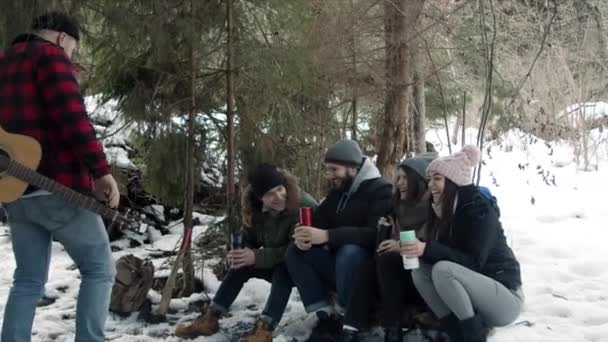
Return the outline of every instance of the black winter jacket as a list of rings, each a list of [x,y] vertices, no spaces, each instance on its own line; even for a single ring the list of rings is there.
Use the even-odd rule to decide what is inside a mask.
[[[377,225],[379,218],[388,214],[391,208],[392,184],[381,176],[377,168],[370,160],[366,159],[348,191],[344,192],[332,190],[315,211],[312,225],[318,228],[328,230],[328,244],[333,250],[347,244],[357,244],[372,251],[375,247],[377,235]]]
[[[520,271],[520,265],[511,249],[507,244],[503,229],[499,219],[499,213],[489,200],[481,194],[476,186],[471,185],[460,188],[458,192],[458,201],[452,221],[449,228],[449,237],[428,241],[422,259],[422,260],[432,264],[444,260],[454,262],[496,280],[511,290],[517,289],[522,283]]]

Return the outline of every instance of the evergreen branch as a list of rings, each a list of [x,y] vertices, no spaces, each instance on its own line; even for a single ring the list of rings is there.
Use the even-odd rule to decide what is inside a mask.
[[[105,134],[100,137],[100,140],[104,140],[111,137],[115,135],[132,124],[133,124],[134,120],[132,119],[130,119],[124,124],[113,132],[108,134]]]
[[[404,41],[405,45],[419,38],[428,31],[441,23],[441,21],[436,21],[419,30],[414,30],[415,34]],[[449,12],[445,14],[446,18],[454,14],[459,12],[463,9],[471,2],[477,0],[467,0]],[[406,16],[407,14],[400,10],[393,0],[383,0],[390,3],[401,15]]]

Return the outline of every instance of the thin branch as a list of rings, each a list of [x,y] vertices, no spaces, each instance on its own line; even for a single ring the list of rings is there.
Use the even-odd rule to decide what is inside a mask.
[[[497,33],[496,17],[495,13],[493,0],[489,1],[493,24],[493,34],[491,42],[488,49],[488,40],[486,26],[484,1],[479,1],[480,19],[480,23],[483,35],[482,35],[484,42],[484,56],[486,60],[487,79],[486,80],[486,91],[484,99],[482,117],[477,139],[477,145],[481,151],[483,148],[483,138],[486,125],[492,109],[492,91],[495,50],[495,45]],[[482,159],[481,157],[478,166],[475,171],[477,176],[476,184],[479,185],[482,165]]]
[[[120,127],[115,130],[114,132],[102,135],[100,138],[100,140],[104,140],[113,136],[120,132],[124,129],[133,124],[134,120],[128,120],[127,122]]]
[[[466,98],[467,94],[466,90],[464,91],[463,100],[462,120],[462,132],[461,145],[463,146],[465,145],[465,141],[466,121]]]
[[[487,78],[486,95],[484,101],[484,110],[482,116],[482,121],[479,133],[478,134],[478,145],[481,150],[483,142],[483,137],[488,118],[490,114],[492,106],[492,104],[493,71],[494,67],[495,45],[497,33],[496,19],[493,0],[489,1],[493,22],[493,33],[492,40],[490,44],[489,55],[486,53],[487,73],[488,71]],[[480,2],[482,24],[485,28],[485,11],[483,7],[483,2]],[[487,51],[487,33],[484,28],[483,33],[485,46],[485,50]]]
[[[439,85],[439,90],[440,96],[442,103],[442,107],[444,116],[444,120],[446,133],[448,145],[448,150],[450,154],[452,154],[452,150],[451,146],[449,130],[448,123],[448,119],[447,106],[445,100],[443,91],[443,87],[441,79],[435,63],[431,54],[428,42],[426,39],[423,39],[425,46],[425,48],[432,66],[434,73]]]

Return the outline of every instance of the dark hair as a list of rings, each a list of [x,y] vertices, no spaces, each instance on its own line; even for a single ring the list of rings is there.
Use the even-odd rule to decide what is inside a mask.
[[[445,182],[443,192],[440,199],[441,203],[442,218],[437,217],[437,216],[432,208],[429,212],[429,219],[426,228],[426,235],[428,240],[436,240],[436,239],[449,237],[450,233],[450,225],[453,217],[455,200],[459,189],[457,185],[445,176]]]
[[[414,206],[418,204],[422,199],[428,190],[428,184],[427,180],[415,171],[409,167],[402,164],[399,168],[405,172],[408,190],[405,199],[401,199],[401,195],[398,189],[396,189],[394,199],[394,203],[395,207],[404,204],[408,206]]]
[[[31,25],[31,29],[35,31],[44,30],[49,30],[63,32],[71,36],[78,41],[80,40],[80,32],[84,29],[76,18],[61,12],[49,12],[34,18]]]
[[[256,212],[261,212],[261,211],[263,208],[263,203],[261,199],[252,191],[249,194],[249,199],[251,203],[253,210],[254,208]]]

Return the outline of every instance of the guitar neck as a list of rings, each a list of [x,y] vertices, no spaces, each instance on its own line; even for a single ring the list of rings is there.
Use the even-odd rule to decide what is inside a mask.
[[[96,213],[105,218],[114,221],[120,215],[117,211],[107,207],[92,197],[81,194],[57,182],[34,171],[14,161],[10,161],[7,171],[8,174],[48,192],[54,194],[69,203],[78,206]]]

